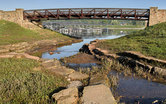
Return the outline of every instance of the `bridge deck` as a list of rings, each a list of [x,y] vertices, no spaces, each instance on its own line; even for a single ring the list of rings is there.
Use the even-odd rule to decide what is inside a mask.
[[[24,10],[24,19],[28,19],[32,21],[35,20],[39,20],[43,18],[48,19],[53,19],[57,20],[62,19],[112,19],[129,20],[148,20],[149,18],[150,10],[148,9],[141,9],[123,8],[63,8],[59,9],[47,9],[29,10]]]

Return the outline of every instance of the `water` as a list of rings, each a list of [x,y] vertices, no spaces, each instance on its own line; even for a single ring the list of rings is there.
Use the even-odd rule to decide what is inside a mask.
[[[117,90],[117,91],[119,95],[123,96],[125,96],[121,98],[122,103],[124,101],[130,103],[132,103],[136,101],[136,100],[142,103],[147,104],[151,104],[153,101],[158,100],[162,100],[166,99],[166,85],[162,84],[149,81],[144,79],[132,77],[124,77],[119,79],[119,84]]]
[[[111,71],[110,74],[117,74],[119,75],[119,79],[118,84],[116,91],[120,97],[121,95],[122,97],[120,101],[120,102],[124,102],[128,104],[132,104],[136,101],[139,101],[140,103],[141,104],[151,104],[153,101],[158,100],[162,100],[166,99],[166,85],[154,82],[149,81],[141,78],[125,76],[116,72]],[[50,56],[49,52],[46,52],[42,54],[42,58],[48,59],[52,59],[54,58],[58,59],[71,56],[76,54],[78,53],[80,48],[86,43],[88,43],[96,39],[113,39],[118,38],[125,35],[126,34],[122,34],[120,35],[108,35],[100,36],[96,37],[96,36],[87,37],[83,37],[83,41],[79,43],[74,43],[71,45],[69,45],[57,48],[57,50],[53,51],[55,53],[51,55]],[[96,65],[95,63],[77,64],[73,63],[68,63],[68,67],[69,66],[76,69],[80,67],[85,68],[93,66],[97,66]]]
[[[119,73],[115,71],[111,71],[110,74],[114,75],[118,74],[119,78],[118,82],[118,86],[116,90],[117,94],[122,97],[120,101],[123,102],[127,103],[128,104],[132,104],[136,101],[139,101],[140,103],[141,104],[151,104],[153,101],[158,100],[162,100],[166,99],[166,85],[164,84],[157,83],[155,82],[149,81],[145,79],[140,78],[131,76],[124,76],[123,74],[119,74]]]
[[[54,59],[54,58],[58,59],[71,56],[76,54],[78,53],[80,48],[86,43],[90,43],[89,42],[97,39],[101,40],[102,39],[113,39],[121,37],[125,35],[126,34],[123,34],[119,35],[108,35],[102,36],[102,35],[97,37],[95,36],[87,37],[83,37],[83,41],[79,43],[74,43],[71,45],[69,45],[57,48],[58,49],[52,52],[55,54],[50,55],[49,52],[46,52],[42,54],[42,58],[47,59]]]

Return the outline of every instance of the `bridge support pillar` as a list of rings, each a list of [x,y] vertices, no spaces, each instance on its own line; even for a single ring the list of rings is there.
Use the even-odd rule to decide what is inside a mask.
[[[149,22],[149,26],[151,26],[159,23],[166,22],[166,10],[161,9],[163,10],[159,9],[157,8],[159,7],[150,7],[150,11]]]
[[[149,21],[147,19],[145,22],[145,28],[149,26]]]

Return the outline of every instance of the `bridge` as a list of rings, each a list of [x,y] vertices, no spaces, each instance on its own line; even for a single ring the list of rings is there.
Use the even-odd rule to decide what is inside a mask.
[[[29,19],[27,20],[35,21],[43,19],[52,20],[70,19],[101,19],[124,20],[149,20],[150,13],[150,9],[144,9],[120,8],[63,8],[59,9],[47,9],[29,10],[24,10],[23,15],[24,13],[24,19]]]
[[[34,21],[38,21],[43,19],[52,20],[71,19],[101,19],[120,20],[143,20],[148,22],[149,26],[154,25],[158,23],[166,22],[166,10],[162,9],[158,9],[158,7],[150,7],[150,9],[146,9],[128,8],[69,8],[45,9],[27,10],[19,9],[14,10],[16,11],[4,11],[0,10],[0,19],[6,20],[17,23],[23,26],[24,25],[26,25],[25,20]]]

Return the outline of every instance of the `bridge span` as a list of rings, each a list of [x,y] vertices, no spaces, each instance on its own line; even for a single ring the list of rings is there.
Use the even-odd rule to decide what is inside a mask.
[[[52,19],[56,20],[67,19],[110,19],[115,20],[113,19],[120,20],[149,20],[150,13],[150,9],[144,9],[126,8],[62,8],[60,9],[46,9],[28,10],[24,10],[24,19],[27,19],[32,21],[39,20],[44,18],[45,19],[52,20]]]
[[[17,9],[14,11],[4,11],[0,10],[0,19],[6,20],[20,24],[21,26],[26,25],[26,21],[24,20],[35,21],[45,19],[50,20],[55,19],[53,20],[68,19],[101,19],[120,20],[141,20],[148,21],[149,26],[154,25],[158,23],[166,22],[166,10],[162,9],[158,9],[158,7],[152,7],[149,9],[145,9],[127,8],[74,8],[48,9],[41,9],[31,10]]]

